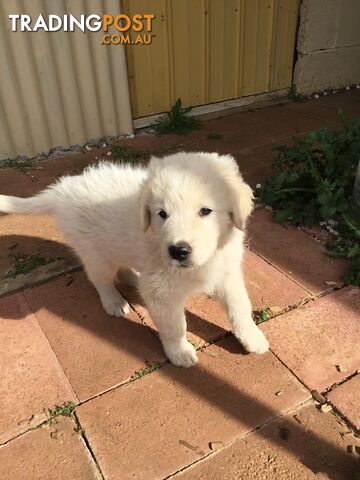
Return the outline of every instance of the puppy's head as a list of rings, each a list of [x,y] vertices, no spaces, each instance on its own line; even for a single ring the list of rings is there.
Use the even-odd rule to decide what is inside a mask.
[[[141,209],[141,219],[143,230],[154,237],[159,244],[162,258],[165,264],[183,268],[201,266],[214,256],[218,248],[225,244],[233,228],[244,229],[246,220],[252,209],[253,194],[251,189],[242,179],[235,161],[231,156],[221,156],[215,153],[179,153],[161,159],[152,158],[149,165],[149,176],[142,189],[140,205]]]

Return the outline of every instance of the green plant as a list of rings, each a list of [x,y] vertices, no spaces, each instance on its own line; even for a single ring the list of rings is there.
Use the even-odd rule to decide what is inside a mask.
[[[223,135],[219,133],[215,132],[211,132],[207,135],[207,139],[210,140],[217,140],[223,138]]]
[[[163,365],[159,362],[156,361],[152,363],[147,367],[145,367],[134,373],[130,378],[132,381],[142,377],[160,368]]]
[[[259,324],[265,322],[270,319],[270,314],[269,309],[265,308],[256,313],[255,318],[256,325],[257,324]]]
[[[19,275],[26,274],[39,267],[51,263],[55,259],[48,260],[38,255],[29,256],[19,253],[15,253],[11,255],[15,262],[15,268],[6,274],[6,278],[14,278]]]
[[[193,107],[182,108],[182,103],[180,98],[179,98],[169,112],[164,115],[153,124],[151,125],[155,132],[159,135],[175,133],[181,135],[189,133],[191,131],[199,129],[201,125],[200,120],[194,117],[189,115]]]
[[[280,223],[286,220],[292,223],[310,226],[321,221],[330,223],[329,230],[335,235],[327,246],[329,254],[346,257],[351,260],[351,269],[345,280],[349,283],[360,284],[360,209],[352,204],[351,197],[356,171],[360,156],[360,119],[350,121],[343,112],[339,111],[343,127],[340,131],[321,129],[311,133],[299,140],[292,146],[281,146],[276,148],[278,156],[273,165],[273,175],[268,178],[259,192],[260,202],[273,207],[275,220]]]
[[[67,401],[62,404],[57,406],[56,406],[52,409],[48,409],[47,416],[47,423],[51,425],[56,419],[57,417],[62,416],[70,417],[74,411],[76,407],[76,404],[72,401]]]
[[[302,102],[304,101],[304,97],[298,93],[297,94],[296,86],[294,85],[292,85],[290,89],[288,94],[288,98],[296,102]]]

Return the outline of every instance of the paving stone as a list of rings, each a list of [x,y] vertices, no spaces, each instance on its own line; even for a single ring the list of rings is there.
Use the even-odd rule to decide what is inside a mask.
[[[337,387],[329,393],[327,397],[334,406],[356,429],[360,430],[360,376],[359,374]]]
[[[331,257],[324,252],[316,241],[304,232],[291,225],[281,225],[274,222],[271,212],[265,209],[261,209],[254,212],[248,226],[250,248],[259,255],[311,292],[316,293],[330,289],[324,282],[329,281],[341,282],[341,281],[350,263],[345,259]]]
[[[269,340],[272,349],[280,359],[308,388],[322,391],[352,374],[360,367],[360,351],[359,347],[360,329],[359,317],[360,307],[360,289],[356,287],[348,287],[309,303],[303,307],[291,311],[264,324],[263,329]],[[347,372],[338,371],[337,365],[342,365]]]
[[[43,427],[29,432],[0,448],[0,479],[5,480],[62,480],[66,479],[77,480],[98,480],[102,478],[80,435],[74,431],[75,424],[68,418],[62,418],[50,427]]]
[[[69,257],[74,255],[69,248],[64,243],[63,235],[56,226],[54,221],[50,216],[42,215],[37,216],[15,215],[5,215],[0,217],[0,229],[1,233],[0,242],[0,279],[7,275],[9,270],[14,270],[16,264],[15,255],[26,256],[39,256],[47,260],[51,260],[61,257]]]
[[[139,318],[134,312],[130,312],[125,318],[116,318],[108,316],[104,311],[96,291],[86,278],[85,272],[78,272],[32,289],[26,291],[26,296],[57,357],[79,398],[84,400],[126,380],[137,370],[156,360],[165,359],[160,344],[147,328],[141,324]]]
[[[349,438],[345,440],[340,434],[343,429],[337,422],[333,415],[320,413],[314,406],[305,406],[291,414],[274,421],[222,450],[189,468],[173,478],[177,480],[230,480],[239,479],[250,480],[255,479],[278,480],[313,480],[317,479],[348,480],[354,478],[359,469],[356,457],[347,454],[346,449]],[[353,436],[352,441],[359,444],[356,440]]]
[[[209,442],[216,441],[229,442],[309,398],[309,394],[290,373],[270,352],[261,356],[240,354],[240,347],[233,338],[229,338],[199,353],[199,365],[190,369],[178,368],[168,365],[142,378],[83,404],[76,411],[106,479],[154,479],[163,478],[210,453]],[[283,395],[277,396],[279,390],[283,391]]]
[[[0,299],[0,343],[1,347],[0,362],[0,443],[4,442],[33,426],[42,422],[47,417],[43,411],[69,400],[78,401],[35,317],[31,312],[23,294],[17,294]]]
[[[244,270],[245,280],[253,308],[253,310],[260,310],[264,308],[277,306],[282,307],[293,305],[297,303],[304,298],[309,296],[307,291],[288,278],[282,273],[253,252],[245,249],[244,262]],[[252,239],[250,239],[250,246],[252,243]]]

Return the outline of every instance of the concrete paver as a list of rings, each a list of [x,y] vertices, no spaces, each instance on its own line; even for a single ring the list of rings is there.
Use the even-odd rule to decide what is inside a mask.
[[[51,426],[47,426],[31,431],[0,448],[0,480],[62,480],[66,479],[77,480],[101,480],[101,476],[80,435],[74,431],[75,424],[70,418],[60,418]]]
[[[80,400],[84,400],[126,380],[137,370],[156,360],[165,360],[160,343],[141,322],[135,312],[131,312],[124,318],[116,318],[108,316],[104,311],[96,291],[86,278],[85,272],[72,273],[71,278],[64,277],[25,292],[27,298],[56,355]]]
[[[354,455],[350,455],[345,451],[350,438],[342,438],[340,434],[344,429],[338,424],[335,417],[330,414],[324,414],[320,412],[313,406],[305,406],[288,416],[284,416],[239,440],[230,446],[187,469],[173,478],[177,480],[232,480],[236,479],[251,480],[255,479],[278,480],[313,480],[317,479],[346,480],[354,478],[359,471],[359,465]],[[353,436],[352,441],[360,445]]]
[[[272,349],[275,353],[287,366],[308,388],[322,391],[352,374],[360,367],[360,351],[359,347],[360,329],[359,317],[360,307],[360,289],[356,287],[348,287],[309,303],[302,308],[298,308],[264,324],[263,329],[269,340]],[[337,365],[342,365],[347,371],[339,371]]]
[[[69,400],[78,401],[35,317],[31,312],[23,294],[17,294],[0,300],[0,343],[1,347],[0,362],[0,443],[4,442],[42,421],[46,418],[45,410]]]
[[[159,479],[173,473],[209,453],[209,442],[220,440],[227,443],[309,398],[309,394],[281,363],[270,353],[261,356],[241,354],[240,346],[234,338],[228,338],[200,353],[198,366],[188,369],[177,368],[169,365],[140,379],[81,405],[77,410],[79,418],[106,479]],[[275,395],[280,389],[284,395]]]
[[[327,397],[334,406],[356,429],[360,430],[360,375],[359,374],[337,387],[328,394]]]
[[[278,268],[288,276],[313,293],[318,293],[329,289],[325,282],[330,281],[341,282],[343,276],[347,270],[349,263],[344,259],[331,257],[324,252],[316,241],[304,232],[291,225],[281,225],[274,222],[271,212],[265,209],[255,211],[249,222],[248,230],[250,249]]]

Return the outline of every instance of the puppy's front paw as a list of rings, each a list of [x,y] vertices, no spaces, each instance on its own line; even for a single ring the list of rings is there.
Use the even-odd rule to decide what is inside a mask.
[[[120,298],[113,299],[109,301],[105,302],[103,302],[103,306],[106,312],[107,313],[111,316],[120,317],[126,315],[130,310],[130,306],[128,302],[122,297],[119,295]]]
[[[240,340],[246,351],[261,354],[267,352],[269,349],[269,344],[265,336],[261,330],[255,325],[247,329],[243,330],[239,336],[236,337]]]
[[[173,365],[188,368],[195,365],[198,361],[196,352],[194,348],[186,339],[183,339],[179,342],[163,342],[163,346],[166,354],[170,361]]]

